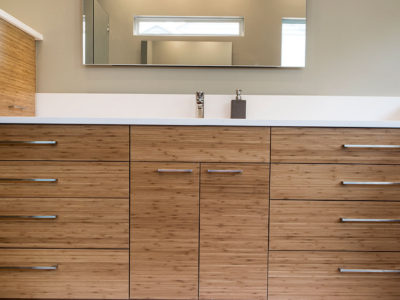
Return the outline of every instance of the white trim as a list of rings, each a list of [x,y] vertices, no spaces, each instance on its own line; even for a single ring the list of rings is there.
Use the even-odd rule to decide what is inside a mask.
[[[18,28],[28,34],[35,38],[35,40],[40,41],[44,40],[43,39],[43,35],[33,29],[29,26],[19,20],[6,12],[4,10],[0,9],[0,18],[4,20]]]

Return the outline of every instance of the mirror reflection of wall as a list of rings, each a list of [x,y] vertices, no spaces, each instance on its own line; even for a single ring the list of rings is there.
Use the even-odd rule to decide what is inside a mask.
[[[179,65],[242,66],[270,66],[301,67],[305,66],[306,10],[306,0],[148,0],[83,0],[85,20],[85,64],[133,64]]]

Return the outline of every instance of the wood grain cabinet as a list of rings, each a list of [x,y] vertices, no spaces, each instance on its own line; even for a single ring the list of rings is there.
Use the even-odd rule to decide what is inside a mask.
[[[247,299],[260,300],[267,299],[267,271],[268,249],[268,188],[269,176],[268,165],[264,164],[202,164],[201,173],[200,222],[200,287],[199,300],[239,300]]]
[[[0,298],[57,299],[129,299],[129,126],[33,125],[0,125]]]
[[[189,300],[200,299],[204,300],[267,299],[267,287],[269,176],[269,128],[187,127],[154,127],[132,126],[131,175],[131,299],[184,299]]]
[[[0,298],[65,299],[208,300],[400,300],[400,147],[398,130],[380,129],[280,128],[247,127],[120,126],[0,125]]]
[[[132,164],[131,231],[131,299],[198,299],[198,265],[199,213],[199,164],[189,163],[146,163],[136,162]]]
[[[271,190],[269,278],[269,300],[360,300],[379,299],[392,300],[400,298],[400,166],[400,133],[399,129],[303,128],[273,128],[271,139]]]

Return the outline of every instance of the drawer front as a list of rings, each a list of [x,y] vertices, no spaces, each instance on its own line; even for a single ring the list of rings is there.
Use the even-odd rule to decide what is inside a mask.
[[[128,299],[129,287],[129,255],[128,250],[13,250],[0,249],[0,298],[51,299]],[[53,270],[28,270],[33,267],[53,268]],[[20,267],[24,269],[11,269]]]
[[[400,202],[339,201],[300,201],[274,200],[271,203],[270,226],[270,250],[301,250],[380,251],[400,251]]]
[[[198,295],[199,206],[199,164],[177,163],[132,163],[132,188],[131,254],[132,261],[131,268],[131,299],[197,299]]]
[[[160,126],[132,126],[132,159],[135,161],[169,161],[192,162],[269,162],[269,157],[270,129],[265,127],[210,127]]]
[[[329,299],[342,300],[374,300],[378,299],[395,300],[400,299],[400,273],[379,273],[380,269],[392,272],[400,271],[400,252],[312,252],[304,251],[300,252],[274,251],[269,253],[269,300],[325,300]],[[341,274],[339,268],[343,269]]]
[[[400,164],[400,129],[354,129],[332,128],[272,128],[272,143],[271,158],[272,162],[293,163],[349,163],[372,164]]]
[[[112,126],[90,125],[0,125],[0,160],[62,160],[71,161],[75,160],[84,161],[129,161],[129,126]]]
[[[349,165],[287,164],[273,164],[271,178],[271,199],[320,200],[400,200],[400,165]]]
[[[262,164],[202,164],[201,171],[200,216],[200,300],[241,300],[246,299],[263,300],[267,299],[267,271],[268,249],[268,180],[269,170],[268,165]]]
[[[64,198],[8,198],[0,199],[0,247],[45,248],[129,248],[129,199],[86,199]]]
[[[3,162],[0,162],[0,197],[70,197],[129,198],[129,163],[104,163],[90,162],[86,163],[72,162]]]

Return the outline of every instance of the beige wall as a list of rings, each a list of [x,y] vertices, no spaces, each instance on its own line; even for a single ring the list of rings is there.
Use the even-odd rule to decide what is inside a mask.
[[[306,69],[252,69],[182,68],[82,67],[81,0],[0,0],[0,8],[14,15],[44,34],[45,40],[38,45],[38,92],[62,92],[125,93],[191,93],[197,90],[203,90],[207,93],[224,94],[233,94],[235,88],[242,88],[249,94],[351,95],[368,96],[400,96],[400,0],[308,0],[308,60]]]
[[[140,64],[140,44],[143,39],[155,40],[198,41],[220,41],[233,43],[233,65],[258,65],[281,66],[281,36],[282,18],[306,18],[305,0],[185,0],[97,0],[110,16],[110,64]],[[193,16],[243,16],[245,20],[245,36],[241,37],[151,37],[133,36],[133,18],[136,15]]]

